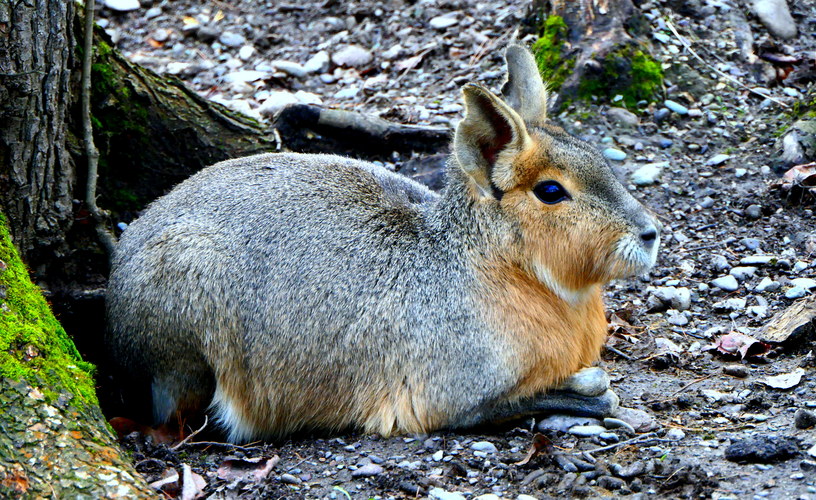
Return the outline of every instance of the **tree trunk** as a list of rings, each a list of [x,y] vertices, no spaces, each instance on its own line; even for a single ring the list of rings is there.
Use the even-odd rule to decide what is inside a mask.
[[[650,46],[643,36],[648,31],[648,24],[640,10],[629,0],[533,0],[528,30],[539,37],[532,47],[541,72],[553,90],[558,92],[557,108],[577,99],[594,100],[634,108],[642,101],[652,101],[662,93],[662,70],[660,65],[650,54]]]
[[[38,288],[32,284],[7,231],[5,218],[0,216],[0,340],[0,405],[4,409],[0,421],[0,498],[24,497],[87,498],[145,498],[155,495],[121,452],[100,411],[91,374],[93,366],[83,362],[70,339],[54,317]]]
[[[62,237],[72,221],[72,203],[75,173],[66,145],[68,111],[71,101],[70,81],[74,44],[71,27],[74,15],[74,3],[69,1],[32,0],[16,2],[8,1],[0,2],[0,124],[0,190],[3,194],[0,207],[9,217],[9,226],[15,241],[24,254],[37,253],[32,259],[63,250]]]

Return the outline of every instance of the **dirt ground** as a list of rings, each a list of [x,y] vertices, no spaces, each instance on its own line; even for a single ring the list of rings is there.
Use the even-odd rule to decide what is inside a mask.
[[[643,2],[639,5],[650,21],[652,52],[665,65],[666,96],[688,112],[662,111],[662,99],[627,116],[605,104],[576,104],[553,116],[553,120],[601,149],[612,148],[627,153],[624,160],[611,162],[626,186],[657,214],[664,226],[659,261],[650,276],[613,283],[606,291],[607,306],[625,321],[615,329],[601,360],[624,407],[642,410],[638,436],[611,429],[602,436],[586,437],[544,428],[555,449],[517,465],[530,447],[539,422],[521,422],[464,433],[440,432],[432,435],[390,438],[350,433],[334,436],[298,436],[285,441],[240,447],[217,444],[187,444],[176,450],[131,436],[125,440],[139,469],[151,482],[186,465],[204,481],[203,494],[211,498],[471,498],[492,493],[502,498],[582,496],[641,496],[675,498],[816,498],[815,431],[806,425],[816,406],[812,333],[757,357],[726,356],[710,347],[725,334],[740,332],[759,339],[772,316],[811,296],[805,279],[816,278],[816,227],[811,196],[801,200],[773,187],[786,168],[776,144],[814,96],[814,77],[779,79],[780,55],[814,63],[816,6],[804,1],[789,1],[801,34],[784,42],[774,39],[741,2],[708,0],[701,2]],[[396,121],[453,126],[461,116],[458,87],[475,80],[497,89],[503,75],[501,46],[527,15],[527,1],[359,2],[208,2],[167,0],[124,14],[103,7],[98,13],[119,46],[131,58],[158,71],[177,74],[203,94],[263,119],[276,109],[273,99],[301,99],[379,115]],[[274,61],[304,64],[322,50],[334,56],[347,44],[358,44],[367,54],[351,54],[367,61],[346,70],[335,65],[310,73]],[[803,368],[802,380],[785,390],[763,383],[770,376],[793,373]],[[748,28],[755,54],[774,54],[777,62],[742,57],[740,36]],[[632,174],[648,164],[662,171],[652,184],[634,185]],[[734,274],[737,288],[729,292],[711,283]],[[235,72],[260,71],[265,77],[250,81]],[[673,25],[702,60],[698,60],[670,29]],[[770,256],[757,265],[740,261],[755,255]],[[386,165],[399,170],[406,158],[396,156]],[[431,21],[446,14],[456,22],[440,29],[444,21]],[[801,283],[804,297],[794,298]]]

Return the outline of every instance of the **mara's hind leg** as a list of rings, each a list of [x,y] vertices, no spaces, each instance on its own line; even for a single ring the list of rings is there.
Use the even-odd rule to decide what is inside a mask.
[[[453,427],[467,427],[510,420],[538,414],[563,413],[579,416],[602,418],[611,416],[619,406],[619,397],[611,390],[609,376],[600,368],[595,367],[582,370],[569,378],[558,388],[536,396],[517,399],[511,398],[500,399],[482,407],[454,423]]]

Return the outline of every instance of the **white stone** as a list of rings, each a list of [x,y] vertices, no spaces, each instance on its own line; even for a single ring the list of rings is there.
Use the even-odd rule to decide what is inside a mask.
[[[137,10],[141,7],[139,0],[104,0],[104,5],[110,9],[116,11],[121,12],[125,12]]]
[[[351,99],[355,97],[359,92],[359,88],[355,87],[349,87],[340,90],[334,94],[334,98],[339,100],[344,99]]]
[[[613,148],[605,148],[602,153],[605,157],[611,160],[617,161],[621,161],[628,157],[626,153],[620,150]]]
[[[731,292],[735,291],[740,287],[735,277],[731,275],[727,275],[716,279],[711,282],[711,285],[727,292]]]
[[[471,444],[471,448],[475,451],[479,451],[489,453],[495,453],[498,451],[495,445],[487,441],[479,441]]]
[[[759,284],[753,289],[758,292],[771,291],[775,291],[779,289],[782,285],[768,277],[763,277]]]
[[[681,429],[675,428],[671,428],[666,432],[665,438],[674,441],[678,441],[684,439],[686,435]]]
[[[816,280],[809,278],[796,278],[791,280],[791,282],[794,286],[798,286],[808,290],[816,288]]]
[[[223,45],[227,47],[234,48],[241,47],[246,43],[246,39],[243,35],[236,33],[225,31],[219,36],[218,41]]]
[[[432,18],[429,22],[429,24],[432,28],[441,30],[455,25],[459,22],[458,18],[459,12],[449,12],[449,13]]]
[[[580,426],[575,426],[569,429],[568,433],[576,436],[583,437],[589,437],[598,435],[606,431],[605,427],[598,425],[578,425]]]
[[[357,68],[365,66],[371,63],[373,59],[371,52],[357,45],[350,45],[333,54],[331,58],[336,65],[344,67],[352,67]]]
[[[757,268],[749,266],[741,266],[739,267],[735,267],[730,270],[729,274],[734,277],[739,281],[744,281],[753,277],[756,272]]]
[[[242,70],[240,71],[232,72],[225,75],[223,78],[226,83],[249,83],[269,77],[268,73],[252,70]]]
[[[322,98],[317,94],[300,90],[298,90],[294,95],[298,102],[305,104],[322,105],[323,103]]]
[[[807,293],[806,289],[800,286],[795,286],[785,291],[785,297],[789,299],[796,299],[804,297]]]
[[[320,51],[315,54],[303,65],[303,69],[308,73],[323,73],[329,69],[330,59],[329,54],[325,51]]]
[[[307,74],[307,72],[303,65],[295,62],[283,60],[275,60],[270,63],[272,67],[276,68],[276,69],[296,78],[301,78]]]
[[[740,264],[744,265],[755,266],[764,265],[768,265],[776,259],[776,256],[766,255],[754,255],[752,256],[743,257],[740,261]]]
[[[256,50],[254,46],[248,45],[244,45],[239,51],[238,56],[241,60],[246,61],[250,60],[254,54]]]
[[[731,155],[725,154],[717,154],[709,159],[706,163],[707,166],[718,166],[722,164],[731,158]]]
[[[294,104],[299,102],[295,95],[286,91],[272,91],[267,98],[262,104],[258,111],[262,116],[271,117],[273,116],[287,105]]]
[[[653,184],[658,180],[662,173],[664,168],[668,166],[669,162],[658,162],[656,163],[651,163],[641,166],[631,174],[631,182],[637,186],[643,186]]]
[[[768,29],[773,35],[785,39],[795,38],[797,34],[797,26],[791,15],[786,0],[753,0],[751,6],[759,19]]]
[[[441,500],[465,500],[465,496],[460,493],[454,492],[449,492],[441,488],[436,487],[431,489],[428,494],[430,499]]]

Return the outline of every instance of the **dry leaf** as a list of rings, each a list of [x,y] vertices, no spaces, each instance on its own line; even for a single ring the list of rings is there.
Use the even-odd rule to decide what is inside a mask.
[[[163,46],[164,44],[151,38],[147,40],[147,42],[151,47],[155,48],[159,48]]]
[[[738,355],[743,359],[750,356],[761,356],[768,352],[771,346],[752,337],[738,332],[732,332],[718,338],[713,345],[706,348],[706,350],[710,350],[715,349],[721,353],[734,356]]]
[[[796,186],[809,187],[816,187],[816,162],[812,162],[812,163],[797,165],[788,170],[783,176],[783,179]]]
[[[246,479],[254,481],[259,481],[265,478],[271,471],[279,461],[279,457],[276,455],[270,458],[261,457],[245,459],[239,458],[231,458],[225,459],[219,467],[217,473],[217,477],[224,480],[231,481],[239,479]]]
[[[394,67],[397,71],[401,71],[411,69],[419,65],[423,58],[426,53],[421,53],[417,55],[400,61],[395,63]]]
[[[214,17],[213,22],[217,22],[225,18],[223,11],[219,10]]]
[[[533,437],[530,447],[525,457],[514,465],[526,465],[534,457],[542,453],[549,455],[552,450],[552,442],[547,437],[540,433],[536,433]]]
[[[183,471],[182,476],[183,479],[181,495],[181,500],[194,500],[199,497],[203,496],[203,491],[207,484],[203,477],[192,471],[189,465],[183,463],[182,467]]]
[[[790,373],[767,377],[759,382],[774,388],[783,390],[792,388],[799,384],[806,370],[800,367]]]
[[[186,16],[184,17],[183,17],[182,21],[185,26],[189,26],[198,25],[199,21],[195,18],[190,16]]]

